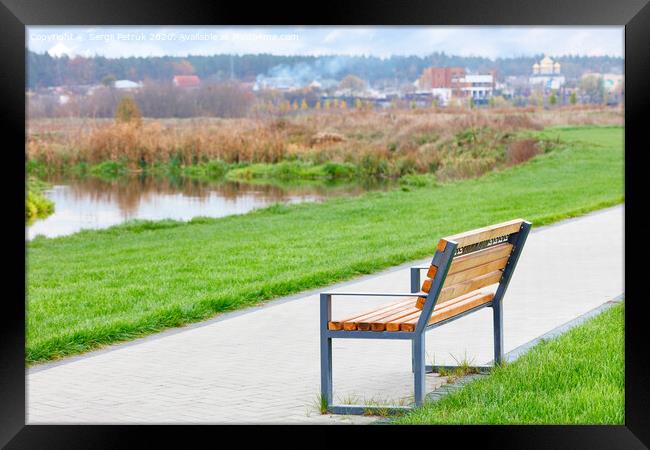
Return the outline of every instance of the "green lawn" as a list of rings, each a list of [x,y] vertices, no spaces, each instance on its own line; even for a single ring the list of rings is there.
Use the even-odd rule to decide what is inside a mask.
[[[555,339],[540,343],[513,363],[495,370],[486,378],[474,381],[436,402],[430,403],[396,420],[397,424],[624,424],[624,304],[619,304]]]
[[[437,186],[430,184],[367,194],[354,198],[335,198],[322,203],[306,203],[287,206],[279,205],[243,215],[214,219],[197,219],[189,223],[168,221],[131,224],[54,239],[37,238],[27,245],[27,297],[28,301],[26,359],[29,364],[85,351],[99,346],[191,322],[199,321],[220,312],[256,304],[263,300],[329,284],[433,254],[436,243],[441,236],[518,217],[529,219],[537,226],[623,202],[623,131],[621,127],[550,129],[542,133],[548,137],[558,136],[569,145],[513,168],[474,179]]]

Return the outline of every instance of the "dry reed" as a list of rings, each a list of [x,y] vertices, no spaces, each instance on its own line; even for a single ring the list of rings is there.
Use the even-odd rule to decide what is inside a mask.
[[[525,129],[541,129],[549,125],[568,124],[621,124],[623,115],[619,108],[591,107],[564,107],[551,110],[527,108],[508,108],[476,110],[372,110],[326,111],[262,118],[221,119],[215,118],[144,120],[140,126],[108,120],[68,119],[29,120],[28,127],[27,158],[55,167],[79,163],[95,164],[106,161],[119,161],[134,169],[156,163],[176,163],[184,166],[217,159],[230,163],[250,162],[273,163],[288,159],[296,159],[316,163],[329,161],[374,165],[381,169],[384,160],[393,172],[428,172],[445,165],[445,172],[457,177],[461,171],[472,175],[486,170],[494,155],[467,153],[467,149],[458,147],[457,135],[470,131],[470,137],[480,140],[472,144],[494,149],[503,143],[503,136]],[[510,164],[528,156],[529,144],[513,143],[504,156]],[[464,154],[450,163],[450,153]]]

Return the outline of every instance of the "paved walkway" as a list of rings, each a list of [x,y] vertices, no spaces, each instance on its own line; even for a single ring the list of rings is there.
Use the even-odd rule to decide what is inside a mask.
[[[221,316],[208,321],[29,370],[27,381],[27,423],[261,423],[366,422],[374,418],[319,415],[315,405],[319,391],[318,290],[271,302],[264,306]],[[623,293],[623,206],[618,206],[542,228],[533,228],[504,302],[505,351],[509,351]],[[410,341],[334,340],[334,398],[343,401],[398,401],[412,394],[412,377],[410,369]],[[484,364],[492,359],[492,311],[487,308],[427,334],[427,363],[454,364],[454,358],[466,358],[477,364]],[[409,291],[408,264],[334,287],[348,290]],[[348,314],[379,303],[377,299],[338,296],[334,301],[334,315]],[[443,382],[436,374],[427,375],[428,391]]]

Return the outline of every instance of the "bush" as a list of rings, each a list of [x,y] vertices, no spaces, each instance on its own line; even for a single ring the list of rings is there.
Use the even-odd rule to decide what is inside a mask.
[[[42,191],[46,186],[45,184],[35,179],[28,180],[27,193],[25,205],[25,219],[28,224],[39,218],[45,218],[54,212],[54,203],[43,195]]]
[[[221,160],[211,160],[207,162],[185,167],[183,169],[183,174],[190,177],[220,178],[224,176],[229,171],[230,167],[227,163]]]
[[[126,174],[127,169],[124,163],[113,161],[106,161],[90,167],[89,172],[93,175],[102,178],[114,178]]]
[[[409,157],[398,158],[396,165],[397,171],[396,176],[402,176],[415,173],[417,168],[417,163],[413,158]]]
[[[506,161],[508,165],[513,165],[520,164],[528,160],[541,153],[536,140],[532,139],[516,140],[509,144],[506,150]]]
[[[336,163],[330,162],[323,165],[323,170],[327,175],[330,179],[345,178],[351,178],[356,175],[357,170],[353,164],[347,163]]]
[[[388,161],[377,155],[370,153],[366,153],[361,159],[360,164],[360,168],[361,172],[364,176],[381,178],[388,175],[389,171]]]

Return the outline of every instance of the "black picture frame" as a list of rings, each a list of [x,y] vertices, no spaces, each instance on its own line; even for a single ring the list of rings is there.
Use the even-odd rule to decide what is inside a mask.
[[[433,430],[427,427],[410,428],[406,436],[392,427],[366,427],[374,440],[391,434],[418,440],[406,444],[439,445],[448,437],[454,445],[493,445],[502,448],[646,448],[650,443],[650,388],[649,363],[642,337],[646,328],[645,301],[641,284],[647,276],[634,276],[644,265],[632,264],[628,254],[643,251],[644,221],[640,212],[634,220],[634,211],[643,211],[644,151],[648,149],[642,112],[650,105],[647,81],[650,73],[650,7],[647,0],[564,0],[504,0],[478,1],[461,0],[390,2],[384,1],[347,3],[343,2],[291,6],[268,2],[255,3],[182,1],[87,0],[0,0],[0,88],[2,92],[0,115],[6,130],[2,142],[7,169],[3,178],[10,202],[5,214],[5,266],[16,274],[7,275],[2,298],[0,337],[0,445],[9,448],[121,448],[145,444],[183,442],[186,447],[189,439],[207,438],[209,442],[225,442],[222,431],[209,426],[66,426],[26,425],[24,344],[25,340],[25,304],[21,303],[26,291],[25,248],[20,240],[24,199],[16,187],[25,183],[18,148],[25,145],[25,27],[32,25],[239,25],[248,24],[361,25],[625,25],[625,147],[626,157],[625,172],[626,298],[625,329],[625,426],[478,426],[464,427],[440,426]],[[286,443],[301,442],[306,446],[317,442],[315,435],[305,441],[296,436],[296,427],[286,434],[284,427],[269,427],[265,431],[280,431],[279,437]],[[327,440],[333,439],[331,433],[346,432],[356,428],[336,427],[327,431]],[[233,430],[240,439],[248,441],[252,436],[241,428]]]

